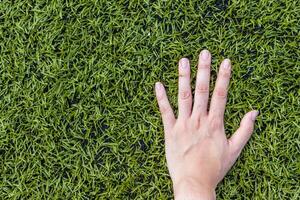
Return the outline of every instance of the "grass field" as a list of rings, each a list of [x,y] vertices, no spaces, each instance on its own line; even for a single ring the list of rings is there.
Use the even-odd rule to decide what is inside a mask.
[[[177,62],[183,56],[190,58],[194,85],[197,59],[200,50],[207,48],[213,54],[212,85],[216,77],[216,71],[221,60],[227,57],[232,60],[233,70],[225,118],[226,130],[229,136],[237,127],[243,114],[252,109],[258,109],[260,113],[253,136],[234,167],[217,188],[217,199],[300,199],[300,158],[300,102],[299,98],[300,72],[300,2],[296,0],[268,0],[254,1],[236,0],[176,1],[122,0],[118,1],[100,0],[35,0],[1,0],[0,5],[0,199],[173,199],[170,177],[167,170],[164,152],[163,127],[154,94],[154,82],[161,81],[165,84],[174,109],[177,109]]]

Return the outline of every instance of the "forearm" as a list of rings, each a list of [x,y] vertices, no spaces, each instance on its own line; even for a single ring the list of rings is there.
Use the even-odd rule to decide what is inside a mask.
[[[184,180],[186,181],[182,181],[179,183],[174,184],[173,188],[174,192],[174,200],[215,200],[216,198],[215,191],[214,189],[209,187],[205,187],[205,186],[192,181],[193,180]]]

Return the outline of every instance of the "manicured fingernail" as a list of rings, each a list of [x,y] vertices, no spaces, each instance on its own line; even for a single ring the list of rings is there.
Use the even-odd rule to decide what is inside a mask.
[[[223,65],[224,69],[229,69],[230,67],[230,60],[229,59],[225,59],[223,62]]]
[[[162,89],[160,88],[162,87],[160,82],[156,82],[155,85],[156,89],[158,90]]]
[[[206,60],[209,58],[209,54],[208,50],[203,50],[203,52],[202,50],[200,54],[201,58],[201,59]]]
[[[252,112],[251,114],[251,118],[254,122],[259,113],[259,111],[254,111],[256,112]]]

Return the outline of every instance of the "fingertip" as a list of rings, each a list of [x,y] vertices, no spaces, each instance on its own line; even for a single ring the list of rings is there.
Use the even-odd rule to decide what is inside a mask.
[[[210,57],[210,53],[207,49],[203,49],[200,53],[199,55],[201,59],[206,60],[208,60]]]
[[[179,71],[180,75],[188,75],[190,63],[188,58],[184,57],[180,59],[179,64]]]
[[[255,120],[258,114],[256,113],[259,111],[255,110],[250,110],[252,111],[247,112],[243,117],[240,123],[240,125],[244,127],[245,126],[250,126],[251,124],[251,127],[254,126]]]
[[[164,86],[161,82],[156,82],[155,85],[155,89],[156,97],[158,101],[162,101],[166,96],[166,92]]]
[[[160,90],[162,86],[162,83],[160,82],[156,82],[155,84],[155,88],[156,90]]]
[[[186,57],[182,57],[179,61],[179,63],[183,64],[185,62],[189,62],[189,59]]]
[[[230,69],[231,67],[231,62],[229,58],[227,58],[223,60],[222,65],[224,69]]]
[[[245,145],[253,133],[254,127],[254,120],[252,120],[253,115],[255,117],[257,116],[259,112],[257,110],[253,110],[248,112],[244,115],[244,116],[241,121],[240,126],[235,132],[229,139],[229,141],[231,145],[231,151],[234,153],[232,154],[238,156]]]
[[[259,115],[259,111],[257,110],[255,110],[251,112],[251,120],[254,121],[255,121],[258,115]]]

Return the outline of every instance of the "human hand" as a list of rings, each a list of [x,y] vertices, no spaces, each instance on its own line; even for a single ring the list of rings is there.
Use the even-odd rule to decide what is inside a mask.
[[[221,64],[212,97],[209,110],[207,109],[208,105],[210,75],[211,55],[208,50],[203,50],[199,56],[193,108],[192,107],[192,94],[190,84],[190,67],[188,58],[182,58],[179,63],[178,117],[176,118],[168,100],[164,86],[160,82],[156,82],[155,91],[164,127],[166,158],[169,171],[173,183],[174,195],[176,200],[185,199],[215,199],[215,188],[232,166],[240,154],[242,149],[249,139],[253,131],[255,119],[259,111],[253,110],[247,113],[241,121],[240,126],[232,136],[228,140],[225,134],[224,123],[224,114],[227,96],[227,91],[231,74],[231,64],[229,59],[225,59]]]

